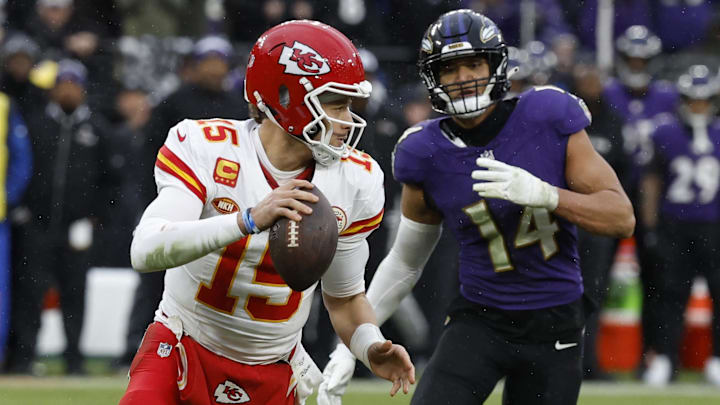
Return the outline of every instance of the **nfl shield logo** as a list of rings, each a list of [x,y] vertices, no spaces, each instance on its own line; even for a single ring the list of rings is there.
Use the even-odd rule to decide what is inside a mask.
[[[163,358],[169,357],[172,351],[172,347],[169,343],[161,342],[158,347],[157,352],[158,355]]]

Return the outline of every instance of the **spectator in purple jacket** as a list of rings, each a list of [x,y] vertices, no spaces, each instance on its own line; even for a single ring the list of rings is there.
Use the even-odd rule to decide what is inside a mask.
[[[476,11],[486,15],[498,24],[505,38],[506,43],[517,46],[521,46],[532,40],[539,40],[549,45],[558,34],[567,33],[571,31],[566,22],[565,15],[557,0],[536,0],[532,2],[525,2],[521,0],[482,0],[472,2],[471,6]],[[528,29],[535,28],[527,33],[522,31]]]
[[[712,0],[665,0],[657,2],[655,9],[655,29],[663,44],[664,52],[675,52],[701,43],[706,39],[714,16]]]
[[[631,26],[636,25],[642,25],[647,27],[651,27],[652,19],[650,0],[614,0],[613,5],[613,38],[616,38],[624,32]],[[584,49],[594,50],[596,46],[597,14],[598,15],[599,0],[586,0],[578,12],[577,21],[576,25],[581,44]]]

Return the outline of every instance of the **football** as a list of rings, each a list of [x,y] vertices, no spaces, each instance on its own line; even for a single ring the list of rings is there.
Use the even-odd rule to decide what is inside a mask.
[[[319,201],[315,203],[303,202],[313,209],[312,215],[303,215],[303,220],[296,222],[284,217],[280,219],[269,229],[269,246],[270,256],[276,269],[287,285],[296,291],[304,291],[320,279],[328,268],[334,256],[337,246],[338,238],[337,219],[327,199],[316,185],[310,192],[319,197]]]

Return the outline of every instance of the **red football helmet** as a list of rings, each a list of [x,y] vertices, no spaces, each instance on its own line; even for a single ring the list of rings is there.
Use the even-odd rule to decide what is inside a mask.
[[[290,134],[305,142],[312,151],[316,161],[327,165],[344,156],[357,145],[367,122],[352,112],[352,122],[331,118],[325,112],[318,97],[323,93],[368,98],[372,87],[365,79],[364,69],[357,50],[347,37],[332,27],[316,21],[300,20],[282,23],[266,31],[256,42],[250,53],[245,80],[245,98],[252,103],[270,119]],[[328,120],[351,126],[350,134],[341,147],[331,147],[332,125],[326,126]]]

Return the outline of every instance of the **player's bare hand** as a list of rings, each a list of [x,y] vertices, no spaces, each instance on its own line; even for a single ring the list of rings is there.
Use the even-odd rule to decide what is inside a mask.
[[[270,192],[265,198],[252,208],[250,213],[256,225],[261,231],[267,229],[281,217],[286,217],[291,220],[296,221],[302,220],[301,214],[308,215],[312,213],[312,209],[307,205],[302,202],[304,201],[315,203],[320,199],[317,196],[305,190],[314,188],[313,184],[305,180],[300,180],[294,179]],[[243,220],[239,216],[239,221]]]
[[[368,350],[368,358],[374,374],[389,381],[394,382],[389,395],[394,396],[401,387],[405,394],[409,393],[410,384],[415,384],[415,369],[405,348],[400,345],[394,344],[389,340],[384,341],[386,342],[373,344]]]

